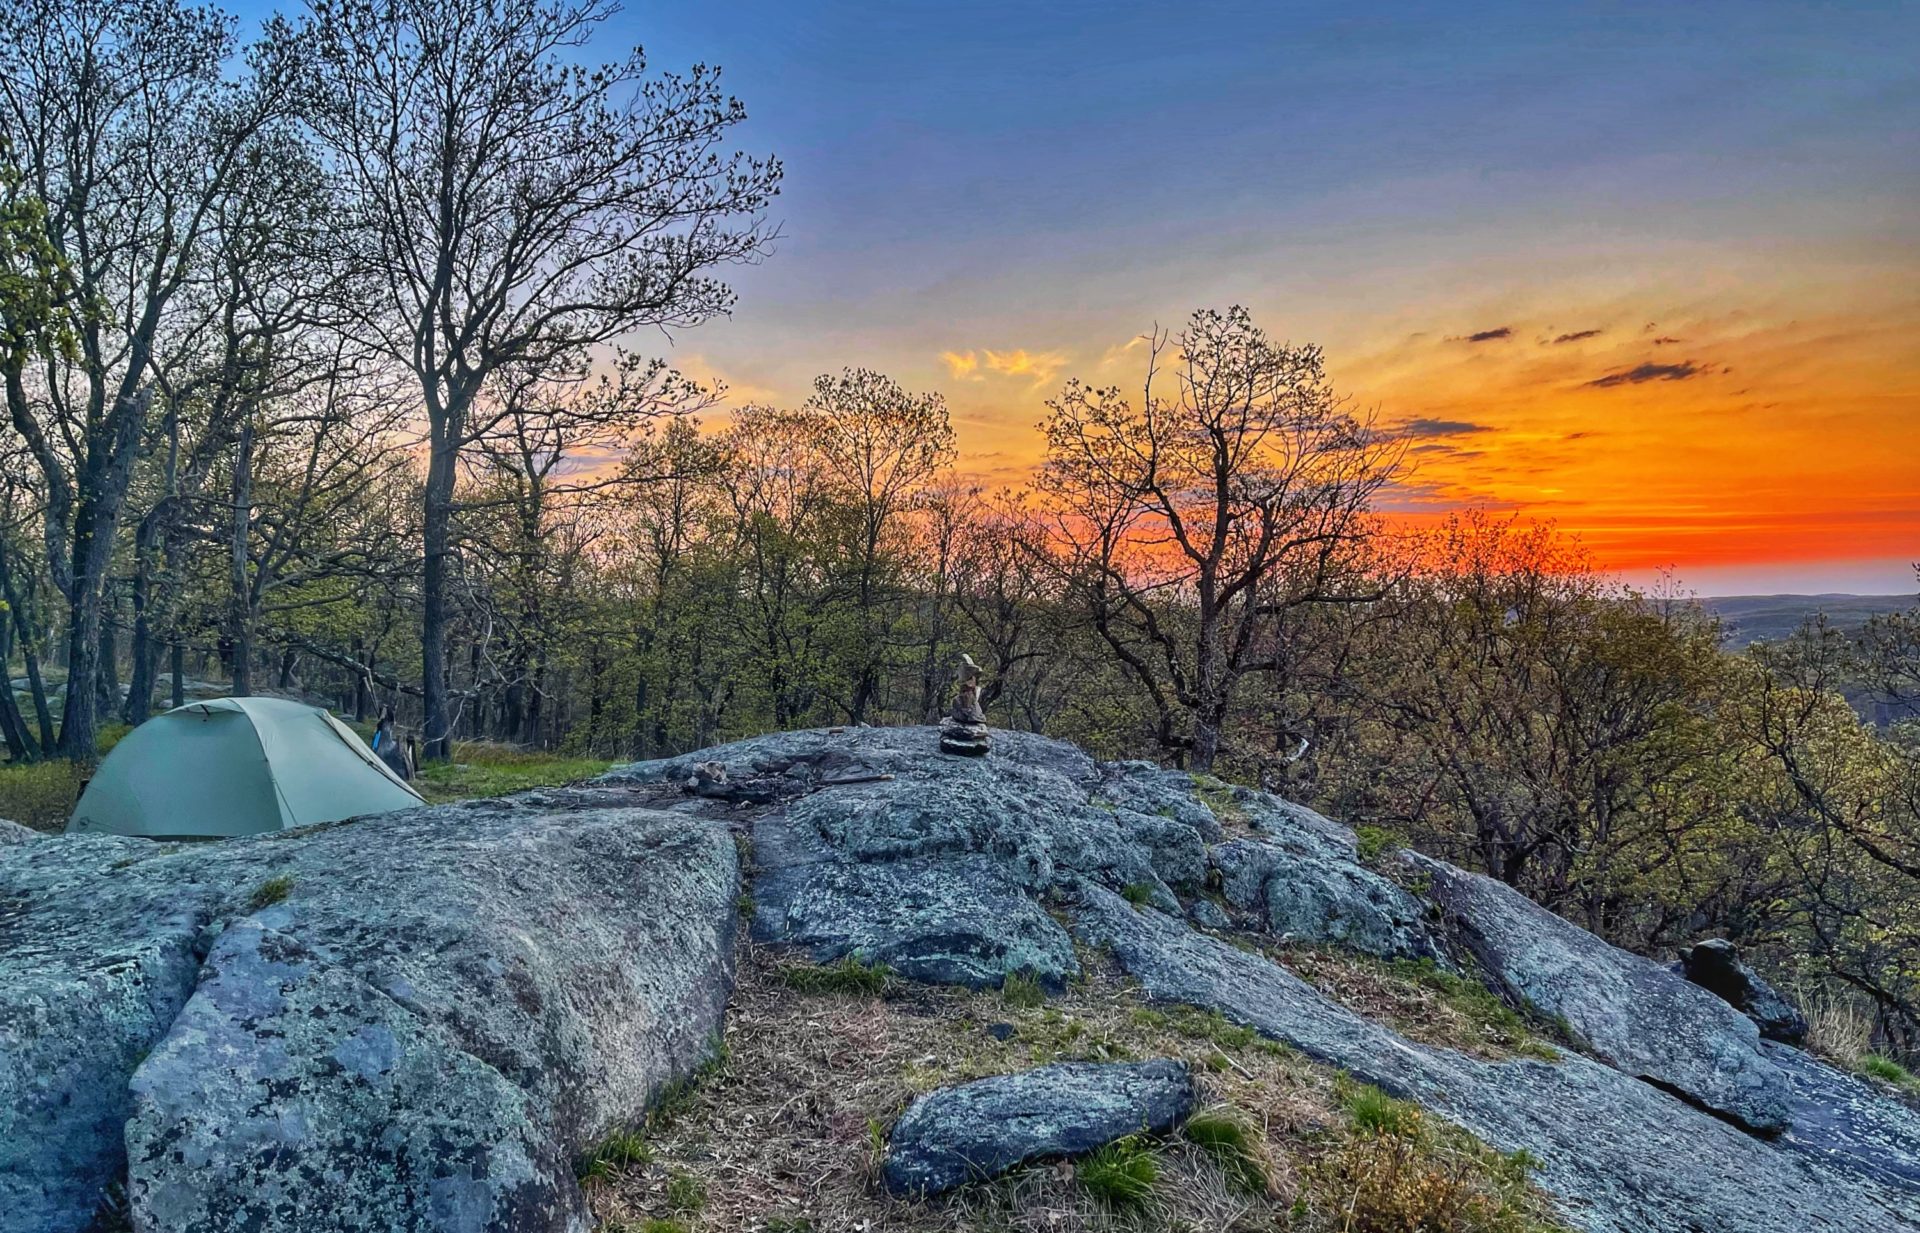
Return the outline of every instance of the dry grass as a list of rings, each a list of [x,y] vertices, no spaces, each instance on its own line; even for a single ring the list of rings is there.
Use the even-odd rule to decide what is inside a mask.
[[[1808,1050],[1835,1062],[1848,1069],[1855,1069],[1869,1050],[1872,1031],[1872,1018],[1851,1001],[1826,993],[1800,999],[1809,1027],[1806,1043]]]
[[[1257,1229],[1323,1233],[1339,1230],[1345,1196],[1327,1193],[1321,1165],[1360,1133],[1342,1105],[1350,1086],[1334,1071],[1218,1018],[1183,1008],[1146,1007],[1112,970],[1036,1006],[998,995],[891,982],[880,994],[855,986],[796,988],[790,959],[744,944],[727,1029],[725,1061],[653,1119],[640,1145],[623,1144],[625,1163],[597,1168],[589,1189],[604,1230],[640,1230],[669,1219],[689,1233],[981,1230],[996,1233],[1192,1233]],[[1088,1192],[1068,1161],[1038,1165],[938,1200],[912,1201],[890,1197],[878,1183],[886,1131],[914,1096],[948,1084],[1062,1060],[1124,1060],[1162,1056],[1185,1057],[1201,1075],[1211,1111],[1246,1126],[1245,1151],[1175,1137],[1150,1145],[1156,1177],[1143,1203],[1117,1206]],[[1452,1153],[1470,1173],[1499,1158],[1478,1148],[1479,1155]]]
[[[1521,1055],[1554,1061],[1559,1055],[1550,1026],[1530,1022],[1475,980],[1453,976],[1428,962],[1387,961],[1329,948],[1294,947],[1275,951],[1271,956],[1338,1002],[1420,1043],[1458,1050],[1477,1057],[1498,1060]]]

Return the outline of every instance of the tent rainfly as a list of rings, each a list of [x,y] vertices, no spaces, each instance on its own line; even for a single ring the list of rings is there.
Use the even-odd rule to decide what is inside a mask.
[[[156,716],[132,731],[108,754],[78,800],[66,831],[71,834],[114,834],[164,839],[219,838],[262,833],[413,807],[424,803],[414,789],[391,772],[352,730],[323,710],[281,698],[239,697],[191,703]]]

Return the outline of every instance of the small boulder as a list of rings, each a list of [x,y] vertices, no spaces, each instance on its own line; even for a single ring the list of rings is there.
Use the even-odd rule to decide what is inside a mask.
[[[23,843],[38,839],[42,836],[41,832],[10,820],[0,819],[0,847]]]
[[[1197,1093],[1185,1063],[1164,1059],[1138,1063],[1060,1063],[941,1089],[917,1099],[892,1128],[884,1170],[886,1185],[896,1194],[935,1195],[972,1181],[990,1178],[1029,1161],[1081,1155],[1137,1132],[1163,1133],[1183,1123],[1193,1108]]]
[[[1803,1043],[1808,1032],[1808,1022],[1801,1013],[1741,959],[1737,948],[1726,939],[1710,939],[1680,951],[1680,970],[1687,979],[1715,994],[1752,1019],[1764,1038],[1796,1045]]]

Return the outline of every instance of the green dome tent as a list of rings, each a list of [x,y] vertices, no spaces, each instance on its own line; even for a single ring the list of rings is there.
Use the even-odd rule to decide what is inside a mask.
[[[216,838],[262,833],[422,805],[419,794],[385,767],[352,730],[321,709],[282,699],[243,696],[191,703],[156,716],[132,731],[107,755],[77,802],[66,831],[72,834],[119,834],[163,839]]]

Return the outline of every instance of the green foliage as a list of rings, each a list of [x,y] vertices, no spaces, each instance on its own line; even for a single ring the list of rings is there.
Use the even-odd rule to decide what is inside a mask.
[[[886,992],[892,981],[890,969],[884,964],[869,964],[852,954],[825,965],[798,963],[785,964],[776,969],[777,978],[788,987],[802,993],[878,996]]]
[[[455,744],[450,762],[429,763],[422,768],[413,785],[430,804],[503,795],[538,787],[564,785],[599,775],[614,765],[611,761],[587,758],[570,758],[481,742],[459,742]]]
[[[1036,978],[1024,972],[1011,972],[1005,977],[999,991],[1002,1001],[1009,1006],[1020,1009],[1032,1009],[1043,1005],[1046,999],[1045,989]]]
[[[652,1153],[643,1133],[637,1130],[623,1130],[612,1133],[591,1149],[576,1166],[576,1174],[583,1183],[593,1184],[606,1182],[625,1169],[650,1162]]]
[[[257,886],[248,898],[248,907],[250,911],[258,911],[285,900],[294,886],[294,880],[290,875],[282,874],[268,879]]]
[[[1123,898],[1135,907],[1140,908],[1151,904],[1154,897],[1154,889],[1151,884],[1144,882],[1134,882],[1124,887],[1121,893]]]
[[[1385,853],[1403,845],[1403,841],[1392,831],[1378,826],[1364,825],[1355,828],[1357,853],[1362,862],[1370,864],[1376,861]]]
[[[1880,1054],[1867,1054],[1860,1057],[1857,1067],[1860,1073],[1896,1086],[1909,1089],[1920,1089],[1920,1080],[1897,1061]]]
[[[84,780],[90,772],[86,768],[65,761],[50,760],[33,763],[0,766],[0,816],[39,830],[53,831],[64,827],[72,811]]]
[[[1184,1138],[1212,1158],[1232,1185],[1250,1194],[1266,1193],[1271,1183],[1263,1161],[1259,1134],[1238,1111],[1228,1108],[1216,1108],[1203,1111],[1189,1118],[1181,1132]]]
[[[91,766],[59,759],[48,759],[37,762],[0,764],[0,816],[37,830],[56,831],[65,827],[85,783],[94,772]],[[102,723],[96,735],[96,755],[104,758],[131,729],[122,723]]]
[[[1417,1105],[1391,1097],[1373,1085],[1348,1083],[1342,1085],[1336,1095],[1356,1130],[1365,1134],[1405,1136],[1418,1135],[1420,1128],[1420,1114]]]
[[[1141,1207],[1148,1201],[1159,1178],[1157,1154],[1151,1144],[1139,1136],[1130,1136],[1108,1144],[1081,1158],[1075,1165],[1074,1174],[1077,1184],[1089,1194],[1111,1207],[1124,1209]]]

